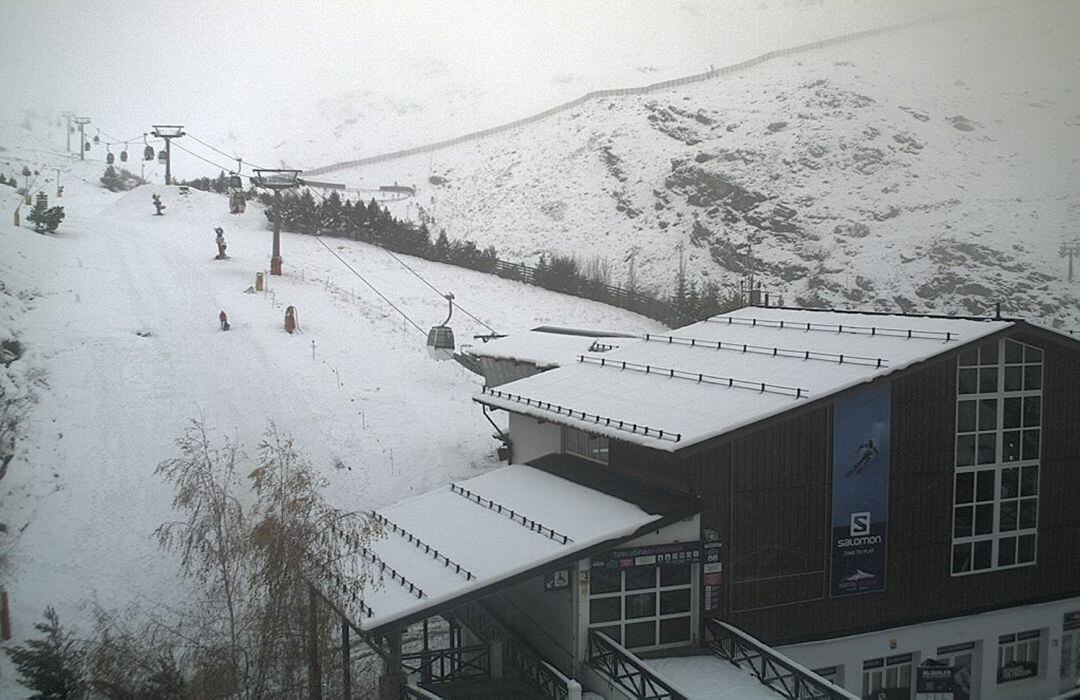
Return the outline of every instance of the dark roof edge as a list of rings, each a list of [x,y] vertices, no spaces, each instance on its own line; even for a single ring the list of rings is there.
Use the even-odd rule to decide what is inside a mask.
[[[992,316],[959,315],[927,313],[908,313],[901,311],[881,311],[857,309],[809,307],[771,305],[767,306],[761,305],[754,305],[741,308],[758,309],[772,309],[829,313],[835,313],[872,316],[899,316],[909,318],[925,318],[947,320],[989,321],[1008,322],[1018,322],[1023,319],[1003,316],[998,317]],[[733,312],[728,312],[717,316],[725,316]]]

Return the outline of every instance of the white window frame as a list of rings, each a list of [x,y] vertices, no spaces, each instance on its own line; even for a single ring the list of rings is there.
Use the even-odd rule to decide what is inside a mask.
[[[956,410],[954,457],[954,490],[951,525],[950,572],[953,577],[1035,565],[1038,558],[1038,502],[1042,445],[1042,382],[1044,371],[1044,355],[1041,349],[1009,337],[975,346],[975,365],[964,358],[972,351],[962,352],[957,361]],[[1019,425],[1005,426],[1006,401],[1019,401]],[[1038,421],[1025,425],[1027,403],[1037,404]],[[980,444],[993,443],[993,458],[980,462]],[[963,378],[975,374],[975,392],[961,393]],[[1026,433],[1039,442],[1034,455],[1025,454]],[[1015,457],[1006,461],[1006,435],[1015,439]],[[982,391],[981,380],[983,373],[994,378],[994,391]],[[1024,388],[1029,369],[1038,377],[1037,387]],[[1020,388],[1006,389],[1006,376],[1019,377]],[[980,498],[978,484],[992,479],[992,488]],[[972,499],[960,501],[962,480]],[[1021,527],[1021,515],[1031,513],[1029,527]],[[992,406],[994,411],[984,411],[992,420],[992,425],[987,425],[980,413]],[[1006,480],[1016,488],[1006,497],[1004,492]],[[984,558],[989,548],[988,565],[976,567]],[[1019,361],[1008,355],[1017,349],[1021,352]],[[961,425],[966,413],[973,424]],[[1030,559],[1020,557],[1029,547]],[[1033,490],[1021,490],[1034,482]],[[974,410],[973,414],[964,410],[970,405]],[[980,525],[990,528],[978,533]],[[987,351],[993,347],[992,357]]]
[[[887,689],[908,687],[909,691],[909,698],[915,691],[915,678],[916,658],[914,653],[907,653],[865,660],[863,664],[862,679],[862,697],[870,697],[872,693]],[[907,685],[899,684],[902,679],[906,681]]]
[[[561,426],[561,448],[563,453],[570,454],[603,464],[609,464],[610,446],[610,441],[609,437],[593,434],[567,426]]]
[[[694,642],[696,637],[695,622],[698,617],[699,596],[694,593],[698,590],[697,584],[700,564],[687,562],[678,566],[688,566],[690,573],[689,581],[685,584],[661,585],[660,574],[663,566],[631,567],[619,570],[620,578],[620,590],[595,594],[590,590],[589,596],[590,612],[593,600],[620,598],[620,615],[618,619],[599,622],[588,622],[588,628],[593,629],[619,626],[620,630],[619,643],[629,649],[640,651],[684,647]],[[626,618],[626,597],[636,595],[654,593],[654,609],[652,615],[633,618]],[[654,645],[628,646],[626,639],[626,626],[634,624],[654,622]],[[683,590],[689,591],[690,606],[688,610],[673,613],[661,614],[660,609],[661,593]],[[686,617],[688,621],[688,636],[684,639],[664,643],[660,642],[660,629],[662,621]],[[654,578],[652,587],[626,590],[626,573],[637,569],[652,569]]]
[[[1041,653],[1044,647],[1042,641],[1043,635],[1042,630],[1030,630],[999,637],[997,663],[997,672],[995,678],[1003,667],[1015,660],[1034,660],[1038,669],[1038,674],[1029,678],[1012,680],[998,681],[998,685],[1042,677],[1046,670],[1041,658]],[[1005,638],[1011,638],[1011,641],[1001,641]]]

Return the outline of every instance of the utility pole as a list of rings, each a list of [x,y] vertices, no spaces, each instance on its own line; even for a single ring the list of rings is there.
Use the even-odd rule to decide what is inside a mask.
[[[69,111],[61,112],[61,116],[66,118],[67,124],[65,133],[66,135],[66,151],[70,154],[70,138],[72,131],[72,126],[71,124],[74,113]]]
[[[1068,257],[1069,264],[1068,269],[1068,281],[1071,283],[1074,277],[1074,257],[1080,255],[1080,240],[1063,243],[1059,252],[1062,257]]]
[[[63,192],[63,188],[61,185],[61,181],[60,177],[61,171],[59,168],[55,168],[57,177],[56,184],[57,190],[56,194],[57,198],[62,197]]]
[[[153,125],[152,135],[157,138],[161,138],[165,139],[166,163],[165,184],[168,185],[172,183],[171,174],[171,139],[181,137],[185,135],[182,125]]]
[[[80,160],[85,160],[85,139],[84,128],[86,124],[90,123],[90,119],[86,117],[73,117],[72,119],[79,127],[80,139],[79,144]]]
[[[255,169],[256,176],[251,180],[255,186],[272,190],[274,194],[274,207],[273,240],[270,274],[278,276],[282,275],[282,260],[280,246],[281,200],[281,190],[294,188],[304,183],[298,178],[301,171],[289,169]]]

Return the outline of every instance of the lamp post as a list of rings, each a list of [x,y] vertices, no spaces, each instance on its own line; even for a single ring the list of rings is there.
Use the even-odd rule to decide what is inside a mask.
[[[255,169],[255,175],[252,179],[254,186],[272,190],[274,195],[273,243],[270,271],[271,275],[282,276],[282,260],[280,248],[281,190],[292,189],[302,184],[299,178],[301,171],[289,169]]]

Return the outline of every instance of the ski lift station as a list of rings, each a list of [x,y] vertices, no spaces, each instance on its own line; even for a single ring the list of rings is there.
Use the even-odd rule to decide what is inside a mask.
[[[491,418],[510,464],[374,512],[385,532],[363,551],[339,541],[344,556],[382,582],[358,592],[326,580],[318,588],[344,620],[381,652],[385,697],[605,698],[1031,698],[1072,697],[1080,672],[1080,343],[1067,335],[1021,320],[878,314],[750,306],[658,336],[543,329],[459,349],[486,381],[474,402]]]

